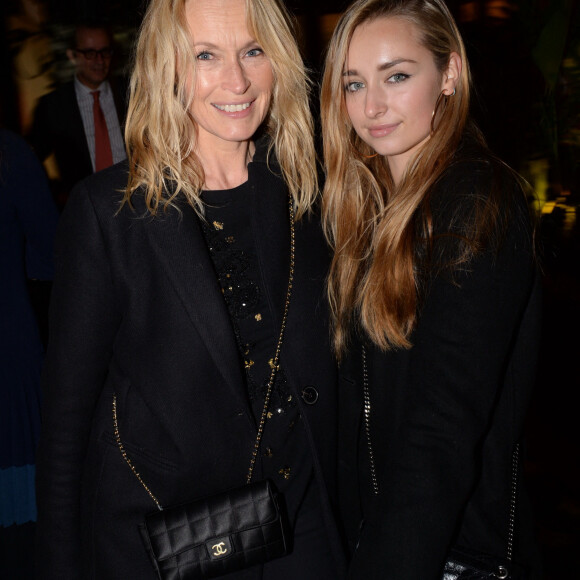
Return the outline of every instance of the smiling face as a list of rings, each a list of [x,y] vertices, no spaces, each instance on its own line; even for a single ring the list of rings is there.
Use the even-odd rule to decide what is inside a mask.
[[[452,71],[441,72],[437,69],[432,53],[419,42],[419,33],[415,25],[405,19],[396,17],[382,17],[362,24],[356,28],[350,42],[343,77],[346,108],[354,129],[361,139],[378,153],[387,157],[393,178],[396,184],[403,174],[409,160],[421,147],[430,135],[432,115],[438,98],[442,91],[448,94],[452,93],[456,74]]]
[[[193,98],[190,111],[198,127],[197,152],[210,151],[215,148],[249,141],[267,116],[274,82],[273,71],[269,60],[257,42],[251,35],[246,25],[245,0],[189,0],[186,5],[186,17],[192,37],[196,64],[194,75]]]

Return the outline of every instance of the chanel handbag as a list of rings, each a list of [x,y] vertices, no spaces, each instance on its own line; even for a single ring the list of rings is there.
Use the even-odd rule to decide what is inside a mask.
[[[517,486],[517,471],[519,459],[519,444],[515,444],[512,458],[512,467],[507,549],[505,558],[500,558],[458,546],[454,547],[450,552],[444,567],[442,580],[524,580],[525,576],[523,570],[512,562]],[[366,354],[366,349],[363,345],[362,350],[363,382],[363,390],[364,406],[363,410],[364,426],[368,450],[372,491],[373,495],[379,495],[379,484],[376,470],[371,438],[370,423],[370,413],[371,407]]]
[[[263,408],[251,457],[245,485],[221,493],[180,505],[164,508],[140,476],[124,449],[120,436],[117,415],[116,395],[113,395],[113,418],[115,439],[125,461],[158,508],[157,512],[147,515],[139,530],[154,569],[161,580],[193,580],[217,577],[286,555],[290,550],[290,532],[283,499],[269,480],[251,481],[261,440],[275,376],[277,369],[289,308],[295,261],[294,220],[293,199],[289,197],[290,226],[290,272],[282,323],[273,360]]]
[[[261,480],[197,501],[164,509],[148,515],[140,530],[151,560],[159,578],[166,580],[204,578],[212,578],[288,554],[288,532],[280,498],[269,480]]]

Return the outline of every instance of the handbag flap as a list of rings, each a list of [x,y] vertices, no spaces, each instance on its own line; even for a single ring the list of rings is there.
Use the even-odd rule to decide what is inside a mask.
[[[215,495],[153,513],[146,517],[145,524],[152,551],[159,562],[208,542],[213,538],[220,538],[276,521],[280,516],[275,494],[268,480],[261,480]]]

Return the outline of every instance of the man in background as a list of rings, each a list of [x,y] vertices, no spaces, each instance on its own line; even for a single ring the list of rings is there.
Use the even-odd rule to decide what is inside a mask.
[[[73,80],[41,98],[36,108],[29,138],[38,156],[43,161],[54,152],[60,177],[54,192],[57,203],[62,208],[72,187],[82,178],[122,160],[126,157],[122,133],[122,127],[126,111],[125,99],[114,91],[108,79],[113,52],[112,37],[108,28],[97,22],[86,21],[76,27],[70,48],[66,52],[68,59],[74,64],[75,72]]]

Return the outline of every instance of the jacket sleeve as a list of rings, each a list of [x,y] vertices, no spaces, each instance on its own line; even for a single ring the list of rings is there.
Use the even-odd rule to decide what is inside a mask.
[[[94,409],[106,377],[114,337],[120,318],[115,298],[106,245],[97,215],[87,189],[80,184],[66,206],[57,231],[55,275],[50,312],[50,337],[43,377],[43,419],[37,465],[38,531],[36,566],[38,578],[59,580],[80,579],[80,523],[79,514],[81,479]]]
[[[413,345],[404,372],[401,414],[393,441],[378,441],[377,446],[387,446],[386,459],[378,473],[380,496],[372,513],[368,514],[350,569],[350,578],[369,580],[440,580],[447,553],[452,546],[466,504],[479,475],[477,454],[492,419],[495,404],[501,391],[513,343],[535,279],[535,269],[529,225],[521,209],[511,221],[500,249],[484,251],[452,277],[443,272],[434,279],[420,315],[418,326],[412,338]],[[371,389],[389,389],[389,377],[382,376],[380,384],[371,385]],[[375,420],[381,420],[381,409],[373,408]]]

